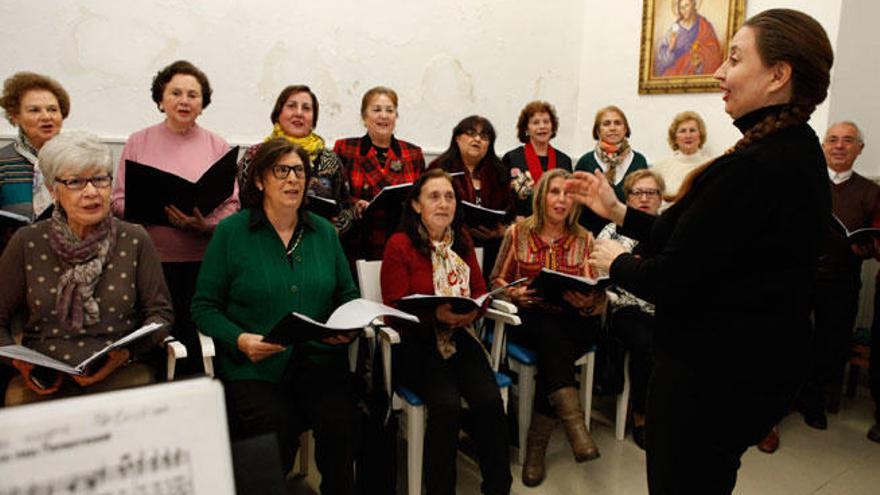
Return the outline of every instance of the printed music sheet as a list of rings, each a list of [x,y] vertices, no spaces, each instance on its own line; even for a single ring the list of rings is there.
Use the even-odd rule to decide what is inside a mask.
[[[155,385],[91,396],[64,399],[0,410],[0,495],[100,494],[105,495],[233,495],[235,490],[222,387],[218,382],[204,378]]]

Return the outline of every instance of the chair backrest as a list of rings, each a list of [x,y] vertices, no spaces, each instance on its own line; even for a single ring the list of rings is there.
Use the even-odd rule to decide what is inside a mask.
[[[369,300],[381,303],[383,299],[381,291],[381,281],[380,277],[382,262],[381,260],[369,261],[361,259],[356,261],[356,267],[358,278],[360,292],[362,297]]]

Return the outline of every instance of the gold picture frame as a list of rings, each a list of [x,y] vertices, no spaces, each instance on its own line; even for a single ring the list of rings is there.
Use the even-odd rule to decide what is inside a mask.
[[[725,58],[730,40],[744,21],[745,0],[644,0],[639,78],[639,94],[706,92],[718,91],[718,83],[712,76]]]

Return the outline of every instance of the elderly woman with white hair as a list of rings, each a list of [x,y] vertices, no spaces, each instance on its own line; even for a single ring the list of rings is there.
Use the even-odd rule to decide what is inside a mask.
[[[58,135],[39,150],[39,165],[56,206],[52,217],[17,231],[0,259],[0,271],[4,278],[0,291],[0,345],[14,344],[10,320],[21,312],[26,318],[22,341],[24,346],[66,363],[74,365],[142,326],[154,322],[162,324],[164,328],[123,348],[113,350],[93,373],[83,376],[67,375],[13,359],[11,364],[21,373],[11,381],[6,392],[6,405],[21,404],[51,398],[130,387],[154,381],[153,369],[140,360],[163,340],[173,319],[172,307],[157,253],[148,235],[142,227],[119,220],[110,215],[110,196],[113,167],[110,150],[95,137],[83,132]]]

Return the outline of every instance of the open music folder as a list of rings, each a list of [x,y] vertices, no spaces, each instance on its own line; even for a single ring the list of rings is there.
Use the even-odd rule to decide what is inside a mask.
[[[193,215],[193,209],[197,206],[202,215],[207,216],[232,195],[237,171],[238,146],[231,149],[217,161],[194,183],[181,177],[147,164],[143,164],[132,160],[126,160],[126,183],[124,220],[142,224],[171,226],[164,208],[172,204],[188,215]]]

